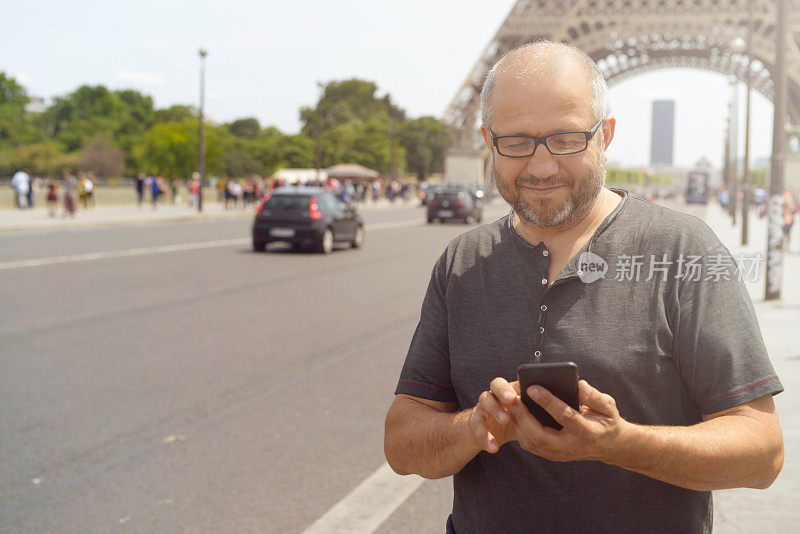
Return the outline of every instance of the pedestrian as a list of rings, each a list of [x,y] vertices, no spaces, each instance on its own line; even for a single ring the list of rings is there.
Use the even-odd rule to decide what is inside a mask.
[[[11,181],[11,185],[14,192],[14,196],[15,206],[20,209],[29,208],[28,197],[31,187],[31,178],[26,169],[23,169],[16,172],[13,176]]]
[[[151,201],[153,209],[157,211],[158,203],[161,194],[165,191],[165,187],[163,185],[163,181],[160,175],[156,174],[152,179],[150,183],[151,187]]]
[[[79,172],[78,179],[78,198],[81,205],[85,210],[87,207],[87,176],[85,172]]]
[[[513,208],[508,216],[455,237],[435,264],[386,423],[385,452],[395,472],[434,478],[453,476],[454,498],[446,532],[712,532],[712,489],[740,487],[767,488],[783,466],[783,440],[772,397],[784,389],[769,360],[746,288],[728,266],[734,259],[710,229],[699,220],[605,186],[605,152],[615,133],[603,74],[586,54],[561,43],[537,42],[509,52],[488,72],[481,96],[482,134],[492,158],[492,173],[501,195]],[[563,428],[544,427],[522,402],[516,373],[520,364],[575,362],[582,379],[576,387],[580,410],[572,408],[541,387],[525,391]],[[640,277],[628,265],[636,258],[656,259],[656,267]]]
[[[56,179],[53,175],[48,178],[47,184],[48,190],[47,194],[48,212],[49,217],[55,217],[57,209],[58,203],[58,184]]]
[[[63,216],[74,217],[76,209],[78,196],[78,188],[79,186],[78,181],[74,175],[69,171],[64,171],[64,184],[63,203],[64,211]]]
[[[93,209],[95,206],[94,188],[98,179],[97,178],[93,171],[89,171],[87,174],[85,187],[86,193],[86,198],[87,206],[90,205]]]
[[[783,193],[783,207],[782,211],[783,247],[786,252],[790,252],[791,247],[790,242],[790,237],[795,215],[798,211],[798,206],[791,190],[787,189]]]
[[[145,180],[146,180],[144,173],[139,173],[135,180],[135,187],[137,202],[137,206],[141,209],[143,203],[144,197]]]
[[[192,209],[198,209],[200,189],[200,181],[198,172],[194,172],[190,183],[189,190],[189,194],[190,196]]]

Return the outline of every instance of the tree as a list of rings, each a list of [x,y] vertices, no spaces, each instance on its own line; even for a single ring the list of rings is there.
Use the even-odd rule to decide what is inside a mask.
[[[443,171],[444,165],[445,153],[450,143],[450,135],[446,126],[436,118],[428,116],[404,121],[399,128],[398,135],[400,142],[405,149],[408,169],[416,174],[419,180],[425,180],[430,173]]]
[[[368,166],[384,172],[392,171],[392,131],[396,123],[403,120],[405,112],[393,103],[389,94],[380,97],[376,96],[378,88],[374,82],[356,79],[330,82],[324,85],[322,97],[315,107],[303,107],[300,112],[300,117],[303,124],[302,133],[312,139],[319,139],[321,144],[323,165],[328,166],[336,163],[353,162]],[[365,148],[365,143],[369,145],[371,149]]]
[[[193,118],[197,119],[198,115],[196,111],[192,106],[182,105],[174,105],[170,107],[162,109],[155,110],[153,119],[155,123],[166,122],[182,122],[188,119]]]
[[[156,124],[144,134],[141,140],[134,148],[134,155],[139,169],[144,172],[153,173],[157,172],[169,177],[187,177],[197,170],[198,162],[198,126],[196,120],[188,119],[178,123],[170,122]],[[206,168],[209,173],[220,173],[223,169],[223,148],[217,128],[209,124],[206,127]]]
[[[234,136],[247,139],[255,139],[258,135],[260,131],[260,124],[256,118],[244,118],[242,119],[237,119],[228,125],[228,129]]]
[[[107,177],[116,177],[121,176],[125,166],[125,155],[124,151],[116,147],[102,134],[98,134],[94,138],[84,149],[81,156],[81,169],[95,172],[98,176]]]
[[[0,71],[0,144],[16,144],[33,141],[33,129],[25,108],[30,100],[24,88],[12,77]]]
[[[72,170],[76,168],[78,163],[78,159],[77,155],[71,154],[64,154],[60,145],[53,141],[45,141],[47,142],[36,143],[18,146],[15,152],[15,166],[17,169],[24,168],[30,169],[34,175],[44,176],[57,174],[65,170]]]

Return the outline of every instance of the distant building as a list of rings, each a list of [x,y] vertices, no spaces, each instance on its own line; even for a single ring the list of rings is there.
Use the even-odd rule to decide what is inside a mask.
[[[673,165],[674,150],[674,131],[675,105],[674,101],[663,100],[653,101],[652,114],[651,155],[650,160],[651,165],[656,164],[661,164],[671,166]]]
[[[29,113],[37,114],[42,113],[47,110],[47,104],[44,98],[36,96],[29,96],[29,103],[25,105],[25,110]]]

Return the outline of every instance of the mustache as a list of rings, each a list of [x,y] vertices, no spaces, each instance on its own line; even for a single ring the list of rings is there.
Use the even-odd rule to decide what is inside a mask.
[[[515,183],[517,187],[525,186],[536,187],[553,187],[562,185],[573,186],[575,182],[574,178],[570,176],[559,176],[557,175],[542,179],[529,175],[521,175],[516,178]]]

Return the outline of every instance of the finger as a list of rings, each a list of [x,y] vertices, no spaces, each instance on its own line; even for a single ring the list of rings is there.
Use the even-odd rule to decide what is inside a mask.
[[[477,444],[484,450],[491,453],[495,453],[499,448],[496,440],[489,430],[485,419],[486,415],[480,406],[477,406],[470,418],[470,427],[474,438]]]
[[[591,411],[611,416],[617,414],[617,409],[615,400],[609,395],[603,393],[593,387],[586,380],[580,380],[578,390],[579,398],[579,402],[589,408]]]
[[[581,423],[579,413],[543,387],[534,385],[529,387],[526,391],[529,397],[553,417],[553,419],[566,428],[573,431],[579,429]]]
[[[532,452],[541,445],[547,442],[548,438],[546,434],[546,429],[521,401],[513,406],[513,413],[516,423],[516,432],[517,440],[523,448]]]
[[[507,380],[501,377],[497,377],[491,382],[490,387],[492,393],[504,406],[512,406],[516,401],[517,397],[517,393],[510,385]]]
[[[510,416],[505,407],[501,405],[497,398],[492,392],[484,391],[479,398],[479,405],[485,412],[487,414],[499,423],[504,424],[510,420]]]

